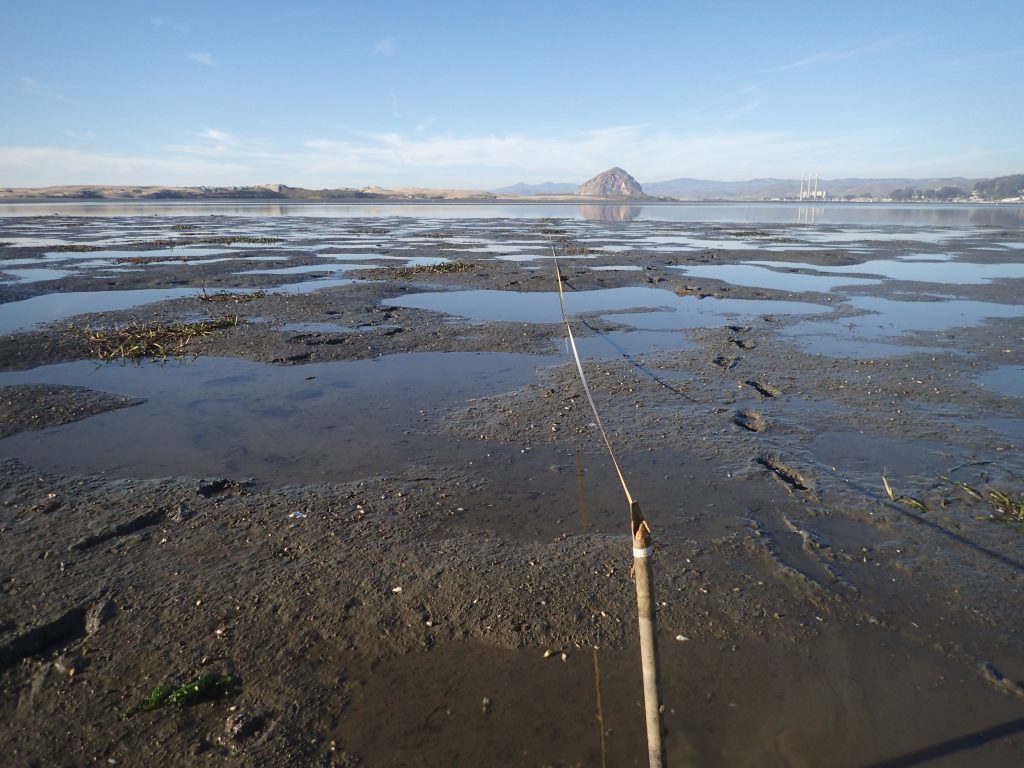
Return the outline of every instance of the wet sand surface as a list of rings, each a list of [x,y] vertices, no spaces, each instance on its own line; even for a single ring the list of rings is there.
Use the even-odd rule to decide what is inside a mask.
[[[0,656],[3,755],[8,765],[236,765],[646,765],[627,509],[565,347],[551,253],[557,252],[585,370],[627,477],[655,531],[655,581],[670,766],[1017,766],[1024,762],[1024,518],[1024,228],[1017,223],[707,224],[606,215],[605,220],[397,215],[338,218],[223,215],[15,216],[0,219]],[[238,321],[192,338],[185,354],[160,361],[96,361],[89,333],[144,323],[196,322],[230,316]],[[228,697],[129,715],[159,685],[180,685],[207,673],[238,678]]]

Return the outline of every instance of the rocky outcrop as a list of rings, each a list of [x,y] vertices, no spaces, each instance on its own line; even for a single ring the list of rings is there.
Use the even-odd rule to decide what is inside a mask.
[[[577,195],[590,197],[611,198],[641,198],[646,197],[640,184],[629,174],[621,168],[614,167],[597,175],[580,185],[577,191]]]

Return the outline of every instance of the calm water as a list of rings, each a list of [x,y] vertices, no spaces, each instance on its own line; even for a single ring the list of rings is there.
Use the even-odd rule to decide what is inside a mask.
[[[0,217],[47,216],[214,216],[363,218],[368,217],[400,217],[450,219],[515,219],[564,218],[615,222],[641,220],[698,223],[791,224],[843,225],[974,226],[1016,227],[1024,225],[1024,205],[939,205],[835,203],[809,206],[796,203],[665,203],[636,205],[510,204],[421,204],[415,203],[347,204],[252,202],[120,202],[0,203]]]

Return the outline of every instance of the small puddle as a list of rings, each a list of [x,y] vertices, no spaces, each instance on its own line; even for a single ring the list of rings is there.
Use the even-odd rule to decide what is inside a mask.
[[[566,310],[571,314],[599,313],[613,320],[639,329],[662,330],[704,327],[714,319],[739,316],[803,314],[818,314],[830,312],[830,308],[808,303],[779,301],[728,299],[699,299],[693,296],[679,296],[665,289],[642,287],[625,287],[600,290],[570,292],[565,295]],[[475,322],[503,321],[537,323],[560,323],[562,318],[557,292],[522,292],[489,290],[470,290],[412,294],[384,300],[385,305],[432,310],[462,317]],[[626,315],[609,313],[624,310],[661,310]]]
[[[847,266],[823,266],[804,263],[786,264],[788,268],[830,273],[868,275],[875,275],[894,280],[954,285],[980,285],[1003,279],[1024,278],[1024,263],[984,264],[945,260],[939,261],[930,260],[924,261],[901,259],[897,260],[875,260]],[[747,263],[765,267],[780,267],[776,262],[754,261]],[[857,284],[879,282],[872,280],[856,280]],[[793,278],[818,277],[793,274]],[[836,285],[849,285],[849,282],[836,281]]]
[[[6,334],[61,320],[81,314],[128,309],[165,300],[198,295],[201,290],[196,288],[169,288],[114,291],[55,293],[38,296],[23,300],[0,304],[0,333]]]
[[[3,269],[1,274],[13,277],[13,280],[6,280],[2,281],[3,284],[28,283],[41,282],[61,279],[76,274],[75,272],[67,270],[62,270],[40,268],[36,269]]]
[[[792,266],[803,266],[772,262],[749,262],[741,265],[715,265],[684,267],[673,267],[692,277],[719,280],[738,286],[753,287],[796,292],[831,292],[840,286],[873,285],[880,283],[879,280],[850,277],[850,278],[803,274],[796,271]]]
[[[71,385],[145,399],[141,405],[42,431],[21,433],[0,441],[0,454],[63,472],[98,472],[124,477],[160,477],[173,475],[251,477],[278,482],[344,481],[427,460],[451,447],[424,427],[448,409],[473,397],[506,391],[535,381],[537,367],[557,361],[532,355],[503,353],[413,353],[360,361],[280,366],[223,358],[200,358],[192,362],[144,363],[140,365],[97,364],[84,361],[0,374],[0,384],[38,383]]]
[[[373,265],[353,263],[344,263],[342,264],[322,264],[304,265],[274,269],[245,270],[234,274],[243,275],[279,275],[347,272],[362,269],[371,269]]]
[[[165,288],[158,289],[118,290],[87,292],[72,292],[47,294],[18,301],[0,304],[0,334],[13,333],[83,314],[124,310],[166,300],[196,296],[203,292],[203,288]],[[355,283],[352,279],[335,278],[306,281],[278,286],[271,289],[277,292],[290,293],[302,293]],[[250,293],[260,289],[252,288],[231,288],[240,293]]]
[[[47,252],[43,257],[51,261],[60,261],[86,258],[108,260],[142,258],[150,259],[165,257],[169,262],[180,261],[184,258],[224,255],[232,250],[241,250],[235,246],[216,248],[195,248],[182,246],[174,248],[163,248],[148,250],[105,250],[82,252]]]
[[[1018,365],[1005,365],[981,374],[974,379],[980,386],[999,394],[1017,397],[1024,397],[1024,366]]]

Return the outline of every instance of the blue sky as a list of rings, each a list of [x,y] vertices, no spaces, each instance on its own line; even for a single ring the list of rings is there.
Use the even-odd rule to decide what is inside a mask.
[[[768,176],[876,177],[991,176],[1024,171],[1024,2],[727,2],[647,2],[632,10],[623,2],[302,2],[136,2],[8,0],[0,27],[0,187],[75,184],[245,184],[277,182],[310,187],[413,186],[491,188],[520,181],[579,181],[617,164],[644,182],[686,177],[734,180]]]

